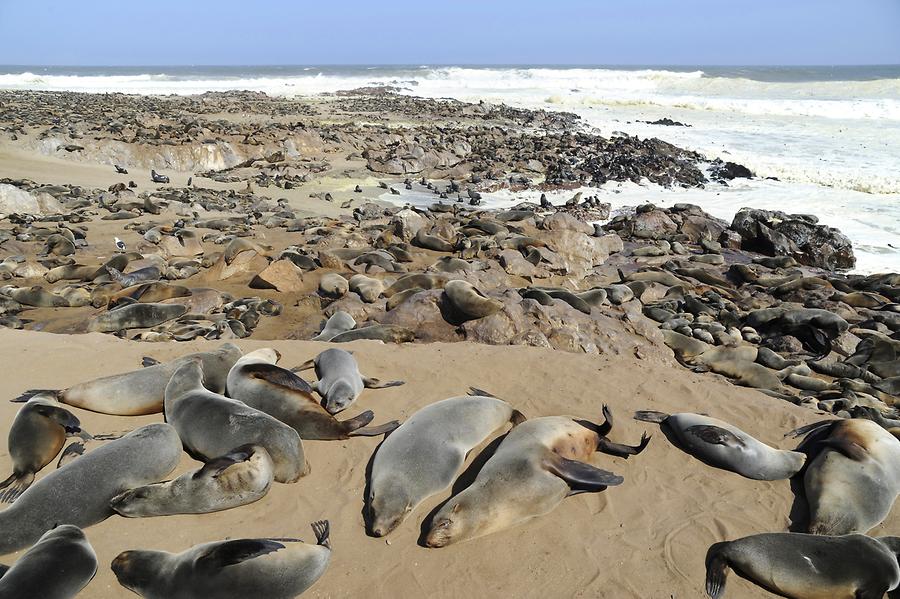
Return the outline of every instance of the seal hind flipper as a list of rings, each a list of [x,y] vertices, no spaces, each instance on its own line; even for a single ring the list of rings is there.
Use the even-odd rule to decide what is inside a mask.
[[[602,436],[598,444],[597,450],[604,453],[627,459],[631,455],[638,455],[646,448],[651,438],[652,437],[643,432],[641,439],[637,446],[631,446],[612,442]]]
[[[519,410],[513,409],[511,414],[510,421],[513,427],[517,426],[517,425],[521,424],[527,420],[526,416],[521,412]]]
[[[250,445],[244,445],[224,455],[208,461],[193,475],[192,479],[199,479],[207,476],[216,477],[235,464],[244,462],[250,458],[253,452]]]
[[[604,424],[597,426],[597,431],[601,436],[605,436],[612,430],[613,424],[613,415],[608,405],[604,404],[602,407],[602,413],[604,417]]]
[[[663,412],[648,410],[642,410],[640,411],[636,411],[633,417],[635,420],[660,424],[670,416]]]
[[[397,420],[393,420],[380,425],[369,427],[365,427],[357,429],[347,434],[350,436],[378,436],[383,434],[387,435],[395,430],[400,426],[400,422]]]
[[[288,369],[292,372],[298,372],[310,369],[315,367],[315,357],[297,366]]]
[[[217,570],[231,565],[235,565],[254,558],[286,548],[283,544],[269,539],[242,539],[229,541],[215,546],[197,558],[195,564],[198,569],[211,570]]]
[[[618,485],[625,481],[622,477],[580,461],[568,459],[552,453],[544,459],[543,464],[546,469],[562,479],[572,488],[573,492],[598,491],[610,486]]]
[[[157,365],[161,363],[161,361],[154,358],[147,356],[142,357],[142,366],[146,368],[147,367],[153,366]]]
[[[367,410],[354,417],[340,422],[340,425],[345,428],[348,432],[347,434],[351,434],[357,432],[372,421],[374,417],[374,413],[370,410]]]
[[[35,477],[34,473],[30,472],[26,472],[20,474],[14,473],[0,485],[0,489],[4,489],[0,496],[0,503],[12,503],[28,489],[34,481]]]
[[[788,437],[795,438],[824,427],[830,427],[838,420],[825,420],[823,421],[819,421],[799,427],[784,434],[784,438]]]
[[[398,380],[390,381],[382,383],[379,379],[370,377],[368,378],[363,378],[363,383],[365,388],[374,389],[378,389],[399,386],[404,385],[406,381]]]
[[[32,398],[39,395],[51,395],[55,398],[59,398],[60,390],[54,389],[30,389],[15,398],[9,400],[14,403],[23,403],[28,401]]]
[[[271,384],[287,388],[305,393],[313,393],[313,388],[309,383],[289,370],[285,369],[274,364],[261,363],[243,365],[243,369],[247,376],[265,381]]]
[[[470,387],[467,395],[471,396],[480,397],[487,397],[496,399],[500,399],[496,395],[481,389],[474,387]]]
[[[71,443],[63,450],[57,463],[57,469],[62,467],[69,463],[78,457],[84,454],[85,450],[85,443],[78,441]]]
[[[327,520],[313,522],[311,525],[317,540],[317,544],[325,547],[331,550],[330,537],[330,522]]]
[[[720,551],[728,543],[716,543],[710,547],[707,554],[706,565],[706,592],[711,599],[719,599],[723,596],[728,572],[729,565],[727,559]]]
[[[721,427],[710,425],[696,425],[685,428],[685,433],[691,434],[704,442],[715,445],[722,445],[727,447],[736,448],[744,447],[745,443],[740,438],[730,431]]]

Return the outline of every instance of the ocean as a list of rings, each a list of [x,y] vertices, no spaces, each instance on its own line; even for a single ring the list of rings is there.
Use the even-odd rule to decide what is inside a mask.
[[[0,65],[0,88],[155,94],[186,94],[241,89],[291,97],[375,85],[393,85],[412,95],[498,102],[515,106],[574,112],[605,136],[620,132],[643,137],[657,137],[703,154],[745,164],[759,179],[709,185],[704,189],[661,189],[652,185],[608,184],[598,192],[615,207],[648,201],[667,206],[677,202],[694,202],[716,216],[728,219],[743,205],[817,215],[823,223],[840,228],[855,244],[859,272],[900,271],[900,66],[775,67],[565,66],[389,66],[49,67]],[[506,206],[531,197],[526,194],[500,194],[488,198],[489,206]],[[691,126],[685,127],[647,124],[664,116]]]

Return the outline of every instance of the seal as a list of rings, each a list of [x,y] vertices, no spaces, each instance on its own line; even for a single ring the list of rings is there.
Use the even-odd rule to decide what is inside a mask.
[[[339,310],[330,316],[320,333],[311,339],[315,341],[329,341],[339,334],[353,330],[357,323],[350,314],[344,311]]]
[[[750,479],[772,481],[790,478],[803,468],[807,456],[800,452],[775,449],[734,426],[720,420],[699,414],[689,413],[668,414],[652,411],[638,411],[634,417],[640,421],[660,423],[662,430],[675,446],[710,466],[734,472]]]
[[[258,444],[266,449],[273,461],[275,481],[285,483],[296,482],[299,478],[309,473],[309,466],[305,458],[301,440],[297,432],[292,428],[269,415],[238,401],[204,388],[202,364],[198,358],[180,366],[174,373],[165,390],[165,411],[167,419],[176,429],[188,453],[197,459],[206,462],[223,455],[240,446],[248,444]]]
[[[503,305],[500,301],[486,296],[469,282],[461,280],[451,280],[444,285],[444,293],[452,307],[467,319],[479,319],[493,314],[502,309]]]
[[[622,477],[587,463],[593,453],[598,450],[624,457],[640,453],[650,440],[645,434],[638,446],[632,447],[610,442],[606,437],[612,428],[611,412],[604,406],[605,422],[601,425],[565,416],[555,416],[539,418],[522,423],[511,431],[484,465],[471,485],[445,503],[432,520],[425,542],[427,546],[435,548],[497,532],[551,511],[567,496],[584,492],[596,492],[624,482]]]
[[[11,506],[0,512],[0,555],[24,548],[35,542],[47,531],[60,524],[70,524],[83,528],[101,522],[114,513],[109,504],[112,498],[128,489],[161,480],[173,471],[182,454],[182,444],[174,427],[164,423],[156,423],[139,428],[120,438],[104,444],[43,477],[26,490]]]
[[[728,568],[734,569],[740,576],[777,595],[802,599],[815,599],[819,598],[844,599],[880,598],[900,585],[900,569],[896,556],[900,549],[900,537],[873,538],[858,534],[842,536],[824,536],[793,533],[763,533],[731,541],[716,543],[709,548],[706,558],[706,591],[711,599],[719,599],[724,596]]]
[[[332,338],[330,342],[339,343],[361,340],[376,340],[388,343],[401,343],[414,341],[415,335],[414,331],[398,325],[387,325],[377,324],[359,328],[339,334]]]
[[[113,498],[111,508],[121,515],[128,517],[143,517],[182,514],[196,514],[216,512],[253,503],[267,494],[273,480],[273,463],[267,451],[259,445],[244,445],[224,455],[209,461],[202,468],[188,472],[171,481],[143,486],[131,489]]]
[[[40,598],[45,599],[73,599],[92,579],[97,571],[98,563],[95,552],[80,528],[70,525],[61,525],[43,534],[40,538],[0,579],[0,599]]]
[[[302,439],[321,440],[347,439],[351,436],[374,436],[393,431],[400,423],[393,421],[377,427],[366,427],[374,417],[373,412],[367,411],[349,420],[339,421],[320,404],[313,395],[313,388],[305,381],[290,371],[275,365],[280,356],[274,349],[264,348],[244,355],[232,368],[227,379],[228,395],[285,423],[294,428]]]
[[[227,373],[241,355],[240,347],[226,342],[215,351],[190,354],[166,363],[161,363],[145,357],[146,368],[106,377],[73,386],[63,390],[29,390],[12,401],[26,401],[38,394],[51,394],[61,403],[100,413],[127,416],[162,413],[166,387],[174,372],[182,365],[195,359],[200,359],[203,367],[205,387],[215,392],[225,392]]]
[[[325,410],[331,414],[336,414],[346,409],[355,402],[364,388],[385,388],[403,385],[404,381],[397,380],[382,383],[378,378],[364,377],[360,372],[356,360],[350,352],[336,348],[331,348],[321,353],[312,359],[292,370],[299,371],[314,367],[318,381],[312,384],[311,388],[319,393],[322,397]]]
[[[900,441],[877,423],[864,419],[848,419],[821,422],[798,429],[792,434],[808,433],[798,449],[808,452],[808,464],[804,476],[804,488],[809,507],[810,518],[808,531],[813,534],[834,535],[864,533],[883,521],[888,514],[900,490]]]
[[[468,453],[510,421],[514,426],[524,421],[524,416],[505,401],[493,397],[475,395],[450,398],[429,405],[417,411],[380,445],[372,461],[367,507],[371,534],[377,537],[385,536],[399,526],[411,512],[427,498],[449,487],[458,474]]]
[[[13,474],[0,484],[0,502],[12,502],[31,485],[37,473],[55,458],[63,447],[68,434],[81,432],[80,423],[77,417],[54,402],[40,398],[34,398],[23,406],[16,415],[9,432],[8,441],[9,454],[13,465]]]
[[[123,329],[142,328],[150,328],[177,318],[187,313],[187,306],[176,304],[152,303],[133,303],[121,306],[98,315],[89,322],[88,329],[93,332],[115,332]]]
[[[134,550],[122,552],[112,561],[111,568],[122,586],[148,599],[194,599],[205,597],[220,599],[245,599],[250,596],[271,599],[293,599],[313,585],[324,573],[331,557],[330,528],[327,520],[311,524],[318,544],[307,544],[298,539],[238,539],[201,544],[179,554],[158,551]]]

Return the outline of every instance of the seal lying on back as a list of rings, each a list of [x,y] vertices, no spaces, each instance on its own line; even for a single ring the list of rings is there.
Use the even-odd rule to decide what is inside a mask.
[[[204,374],[203,385],[214,392],[225,392],[227,373],[241,355],[241,350],[235,344],[225,343],[215,351],[190,354],[167,363],[158,363],[146,357],[152,365],[142,369],[105,377],[73,386],[63,390],[28,390],[14,401],[25,401],[40,393],[51,393],[62,403],[88,410],[107,414],[128,416],[149,414],[162,412],[166,387],[173,373],[183,364],[197,358],[201,360]]]
[[[345,439],[351,436],[375,436],[394,430],[399,424],[396,420],[377,427],[365,427],[374,417],[373,411],[367,411],[351,419],[339,421],[322,407],[312,394],[313,388],[305,381],[290,371],[275,365],[280,356],[275,349],[264,348],[245,355],[232,367],[227,380],[228,395],[272,416],[294,428],[302,439],[321,440]]]
[[[98,564],[96,554],[82,531],[78,527],[70,525],[61,525],[47,532],[0,578],[0,599],[73,599],[91,581],[97,570]]]
[[[135,550],[123,552],[113,560],[111,567],[121,585],[147,599],[244,599],[251,597],[270,599],[293,599],[311,586],[324,574],[331,556],[328,520],[312,524],[317,539],[317,545],[307,544],[298,539],[245,539],[222,541],[199,545],[179,554],[157,551]]]
[[[694,413],[681,413],[670,415],[652,411],[639,411],[634,415],[637,420],[660,423],[664,432],[682,450],[711,466],[731,471],[751,479],[769,481],[787,479],[799,472],[806,460],[805,454],[795,451],[779,450],[761,442],[745,432],[721,420]]]
[[[497,398],[477,395],[446,399],[429,405],[416,412],[380,445],[373,459],[367,505],[370,518],[370,532],[379,538],[389,533],[402,523],[409,513],[427,498],[449,487],[462,467],[467,454],[509,421],[515,425],[524,421],[524,416],[507,403]]]
[[[142,517],[181,514],[195,514],[216,512],[253,503],[267,494],[273,480],[273,463],[267,451],[259,445],[244,445],[227,454],[209,461],[200,469],[188,472],[171,481],[148,485],[129,490],[112,499],[111,507],[121,515],[128,517]]]
[[[896,589],[900,583],[900,569],[896,556],[900,548],[900,537],[873,538],[857,534],[842,536],[823,536],[792,533],[765,533],[711,545],[706,558],[706,591],[711,599],[719,599],[724,596],[726,579],[729,566],[742,577],[775,594],[796,599],[881,599],[888,591]]]
[[[52,401],[40,398],[34,398],[24,405],[17,414],[10,429],[8,440],[9,453],[13,466],[13,474],[0,484],[0,502],[11,502],[31,485],[37,473],[54,459],[63,447],[67,434],[80,432],[80,422],[73,414]]]
[[[640,453],[650,440],[645,434],[638,446],[632,447],[611,443],[605,438],[613,425],[606,408],[607,420],[602,426],[565,416],[545,417],[528,421],[514,428],[484,465],[471,485],[448,501],[433,518],[425,543],[430,547],[442,547],[502,530],[551,511],[567,496],[584,492],[595,492],[624,482],[622,477],[591,465],[588,461],[595,451],[602,450],[623,457]]]
[[[114,513],[109,505],[112,498],[128,489],[161,480],[175,469],[182,452],[181,443],[174,428],[164,422],[145,426],[89,452],[39,480],[27,490],[9,507],[0,513],[0,554],[8,553],[28,546],[57,524],[72,524],[82,528],[98,523]]]
[[[187,451],[198,459],[205,462],[226,454],[236,447],[248,444],[258,444],[266,449],[273,461],[275,481],[286,483],[294,482],[309,472],[300,437],[294,429],[269,415],[238,401],[208,390],[203,386],[203,370],[199,359],[184,364],[175,371],[165,390],[165,411],[167,419],[176,429]]]
[[[804,475],[804,486],[810,512],[809,532],[816,534],[837,535],[866,532],[884,520],[890,511],[900,489],[900,441],[876,423],[862,418],[821,422],[800,429],[794,432],[810,432],[799,447],[810,454],[809,464]]]
[[[333,348],[321,353],[313,359],[293,369],[297,372],[314,366],[318,381],[311,385],[312,389],[316,391],[322,396],[324,408],[331,414],[336,414],[348,408],[358,397],[364,388],[384,388],[403,385],[405,381],[392,381],[383,383],[375,378],[363,377],[360,372],[356,361],[351,353],[341,349]]]

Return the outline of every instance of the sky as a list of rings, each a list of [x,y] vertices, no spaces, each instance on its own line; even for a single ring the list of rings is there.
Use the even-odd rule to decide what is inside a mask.
[[[547,0],[343,0],[339,1],[307,0],[136,0],[0,0],[0,65],[192,65],[467,64],[745,65],[900,64],[900,0]]]

